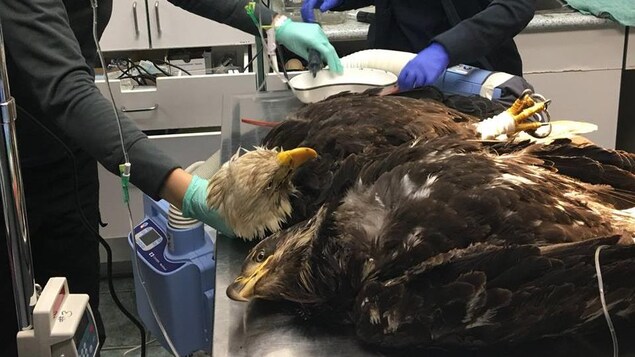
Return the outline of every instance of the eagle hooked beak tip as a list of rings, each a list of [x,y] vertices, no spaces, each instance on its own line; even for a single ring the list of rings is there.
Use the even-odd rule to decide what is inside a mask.
[[[235,301],[247,302],[252,298],[256,297],[256,283],[269,271],[268,264],[272,257],[268,257],[265,261],[260,264],[250,275],[241,275],[236,278],[234,282],[227,287],[226,293],[229,298]]]
[[[314,149],[306,147],[301,147],[290,150],[283,151],[277,154],[277,158],[278,162],[281,166],[286,166],[295,169],[297,168],[306,162],[317,157],[317,153]]]
[[[228,286],[228,287],[226,291],[227,296],[232,300],[236,301],[245,302],[249,301],[249,299],[241,294],[243,289],[235,282]]]

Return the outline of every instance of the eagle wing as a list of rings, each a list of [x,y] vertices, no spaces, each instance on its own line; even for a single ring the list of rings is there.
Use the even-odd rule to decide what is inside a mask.
[[[370,280],[358,294],[353,315],[358,336],[367,342],[392,347],[415,346],[472,347],[519,343],[550,336],[575,333],[582,329],[586,331],[604,324],[595,275],[594,254],[598,245],[608,245],[601,253],[601,265],[608,308],[614,319],[632,314],[635,307],[635,277],[630,272],[635,259],[635,245],[618,245],[619,237],[610,237],[570,244],[556,250],[544,251],[533,245],[508,246],[477,245],[447,253],[443,258],[436,257],[404,272],[401,276],[388,280]]]
[[[472,244],[486,242],[493,245],[526,244],[545,245],[579,241],[596,237],[635,231],[635,220],[631,217],[625,217],[602,199],[602,193],[609,189],[581,183],[540,167],[541,160],[523,152],[498,156],[474,150],[458,138],[442,137],[397,150],[400,155],[389,155],[362,168],[361,180],[347,192],[334,214],[336,229],[341,239],[352,242],[366,242],[361,246],[368,247],[364,257],[373,261],[368,276],[388,279],[430,257],[455,249],[466,248]]]
[[[604,195],[604,199],[620,208],[629,208],[635,206],[632,194],[635,190],[635,154],[619,150],[608,149],[589,143],[577,144],[568,139],[557,139],[547,144],[533,144],[527,141],[519,143],[501,143],[492,145],[488,148],[498,154],[511,153],[521,151],[539,158],[543,161],[541,166],[555,170],[560,174],[588,183],[611,186],[616,191]]]

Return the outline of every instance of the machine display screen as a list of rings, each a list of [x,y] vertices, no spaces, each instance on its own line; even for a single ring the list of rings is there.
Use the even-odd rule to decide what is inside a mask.
[[[75,342],[76,345],[79,345],[79,342],[83,336],[87,327],[89,323],[88,313],[84,313],[81,320],[80,321],[78,326],[74,337],[73,338]]]
[[[99,344],[97,333],[92,315],[87,307],[83,314],[73,338],[77,352],[77,356],[82,357],[93,357],[97,355],[97,351]]]
[[[148,232],[140,237],[141,241],[147,246],[151,245],[156,240],[161,237],[160,236],[154,229],[150,229]]]

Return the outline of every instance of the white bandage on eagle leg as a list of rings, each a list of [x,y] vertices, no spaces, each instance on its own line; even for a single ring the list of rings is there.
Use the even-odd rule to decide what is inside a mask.
[[[477,124],[477,131],[481,136],[481,140],[486,140],[493,139],[503,134],[511,134],[515,133],[516,129],[516,124],[513,115],[506,111],[505,111],[491,118],[486,119]]]

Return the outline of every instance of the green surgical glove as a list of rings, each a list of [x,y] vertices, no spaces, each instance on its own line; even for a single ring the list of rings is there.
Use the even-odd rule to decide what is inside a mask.
[[[182,204],[182,212],[185,217],[196,219],[208,225],[227,236],[234,236],[233,232],[219,215],[217,211],[208,207],[207,202],[207,197],[208,181],[199,177],[194,175],[185,193]]]
[[[308,49],[316,49],[320,54],[322,58],[328,65],[330,70],[340,74],[344,71],[340,60],[334,48],[330,43],[319,25],[300,22],[295,22],[287,18],[282,24],[275,29],[275,35],[277,42],[283,45],[290,50],[308,61]]]

